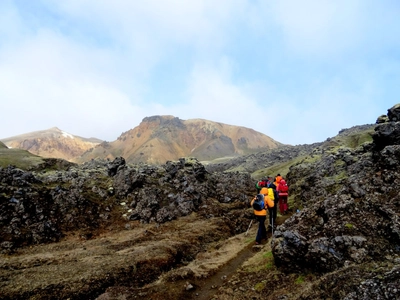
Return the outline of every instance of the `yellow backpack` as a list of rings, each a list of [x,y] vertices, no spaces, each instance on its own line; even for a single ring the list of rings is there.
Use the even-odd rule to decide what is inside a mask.
[[[275,197],[273,189],[271,188],[270,188],[265,187],[261,189],[260,193],[263,194],[268,195],[268,196],[273,202],[275,199]]]
[[[265,187],[261,189],[260,194],[263,194],[267,200],[267,204],[269,208],[275,207],[274,206],[274,196],[273,189],[271,188],[267,188]]]

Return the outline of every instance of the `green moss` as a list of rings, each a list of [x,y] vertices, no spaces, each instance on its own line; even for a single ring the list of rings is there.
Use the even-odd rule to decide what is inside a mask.
[[[353,229],[354,227],[354,225],[350,223],[346,223],[345,226],[345,227],[349,229]]]
[[[347,172],[343,170],[343,171],[333,177],[333,179],[334,179],[336,183],[340,183],[343,179],[347,179],[348,177],[348,176]]]
[[[264,281],[263,282],[257,283],[254,287],[254,289],[258,292],[260,292],[265,288],[266,284]]]
[[[267,251],[269,252],[265,252],[263,255],[263,258],[272,258],[273,256],[273,255],[272,251]]]
[[[345,167],[346,165],[346,163],[342,160],[336,160],[335,163],[335,167],[339,168],[341,167]]]
[[[265,269],[269,270],[267,269],[273,269],[275,266],[274,262],[269,262],[265,265]]]
[[[273,176],[279,173],[280,174],[284,177],[289,173],[289,170],[291,166],[296,164],[305,159],[307,157],[305,156],[300,156],[290,160],[280,163],[275,164],[266,168],[263,168],[256,171],[251,174],[252,178],[258,179],[269,175]],[[316,156],[314,159],[318,159]]]
[[[301,275],[295,280],[295,284],[303,284],[305,280],[305,276],[303,275]]]

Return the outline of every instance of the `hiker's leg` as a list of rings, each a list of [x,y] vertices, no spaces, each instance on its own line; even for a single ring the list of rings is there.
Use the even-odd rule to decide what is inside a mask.
[[[268,208],[269,216],[269,226],[272,226],[273,220],[273,210],[272,208]]]
[[[265,231],[265,217],[261,216],[258,216],[256,217],[259,223],[258,232],[257,230],[256,242],[260,244],[263,237],[263,231]]]
[[[265,225],[266,216],[264,216],[260,217],[261,221],[260,220],[261,224],[261,238],[264,239],[267,237],[267,233]]]

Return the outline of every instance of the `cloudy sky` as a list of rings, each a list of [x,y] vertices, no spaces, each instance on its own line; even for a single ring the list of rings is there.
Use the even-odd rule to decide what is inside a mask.
[[[113,141],[122,133],[139,125],[144,117],[156,115],[172,115],[184,120],[198,118],[251,128],[270,136],[280,142],[294,145],[320,142],[335,135],[342,129],[358,125],[375,123],[378,116],[387,113],[387,109],[400,102],[400,1],[396,0],[217,0],[0,0],[0,91],[1,115],[0,138],[56,127],[75,135]]]

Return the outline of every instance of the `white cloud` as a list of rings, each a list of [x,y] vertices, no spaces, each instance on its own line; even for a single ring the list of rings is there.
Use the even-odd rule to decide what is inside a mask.
[[[272,7],[275,13],[275,20],[282,29],[283,37],[287,44],[287,47],[293,52],[299,52],[307,55],[320,56],[325,57],[334,55],[350,49],[357,45],[364,37],[364,25],[366,20],[363,19],[362,8],[363,3],[357,0],[351,1],[308,0],[300,1],[283,0],[281,1],[276,1]]]
[[[133,88],[130,95],[125,94],[115,81],[118,77],[112,69],[112,59],[111,54],[100,50],[75,44],[69,40],[48,31],[41,31],[34,37],[27,39],[16,48],[12,47],[1,53],[0,58],[0,98],[6,99],[7,113],[3,117],[3,121],[7,124],[14,124],[8,130],[10,136],[36,130],[40,130],[56,126],[73,133],[84,136],[94,136],[113,140],[117,138],[114,127],[120,127],[127,124],[134,117],[136,112],[144,113],[138,108],[141,101],[138,91],[135,96]],[[137,122],[133,123],[128,129],[135,126]]]
[[[6,125],[0,129],[0,138],[56,126],[72,134],[114,140],[122,132],[137,126],[144,117],[160,114],[170,114],[182,119],[201,118],[255,129],[285,143],[305,143],[319,141],[337,133],[340,129],[373,119],[390,107],[400,89],[397,84],[400,77],[398,52],[400,27],[397,18],[399,7],[395,2],[385,1],[380,2],[311,0],[301,1],[192,0],[107,1],[103,0],[74,0],[67,1],[45,0],[17,7],[14,1],[2,2],[0,8],[0,95],[3,109],[7,112],[2,118]],[[362,113],[353,113],[361,107]]]
[[[220,63],[216,66],[202,65],[197,65],[192,72],[188,86],[187,96],[189,101],[185,115],[190,116],[190,118],[202,118],[233,125],[235,124],[254,128],[254,120],[258,116],[262,116],[262,112],[257,104],[256,99],[246,92],[244,86],[232,83],[232,64],[226,59],[222,59]],[[260,129],[262,124],[268,123],[263,120],[259,124]]]

